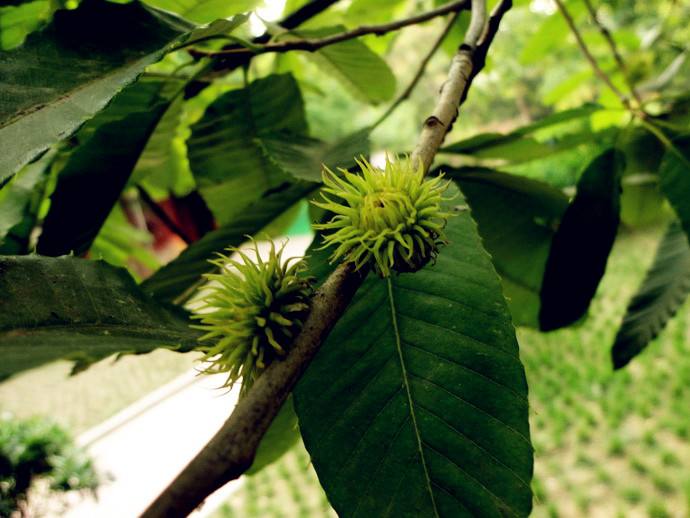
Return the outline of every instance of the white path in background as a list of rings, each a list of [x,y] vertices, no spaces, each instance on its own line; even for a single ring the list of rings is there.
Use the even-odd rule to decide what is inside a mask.
[[[111,481],[104,481],[98,492],[98,500],[87,498],[68,510],[65,516],[69,518],[135,518],[156,497],[217,431],[230,414],[237,400],[237,388],[231,392],[219,388],[226,378],[222,375],[197,377],[196,372],[189,372],[146,396],[121,412],[79,437],[79,443],[87,447],[99,471],[113,476]],[[203,507],[191,516],[197,518],[207,516],[221,504],[242,482],[234,481],[218,491],[208,499]],[[302,255],[311,241],[311,237],[290,238],[283,258]],[[268,243],[259,243],[262,256],[268,249]]]
[[[156,392],[156,398],[148,396],[97,428],[80,437],[80,442],[86,443],[96,439],[87,446],[99,472],[113,478],[103,483],[98,492],[98,500],[88,498],[67,512],[66,516],[72,518],[119,518],[136,517],[193,457],[216,432],[230,413],[237,399],[236,390],[230,393],[217,389],[224,381],[224,376],[198,376],[190,372]],[[220,504],[239,483],[235,482],[222,489],[214,502],[209,500],[195,516],[206,515]]]

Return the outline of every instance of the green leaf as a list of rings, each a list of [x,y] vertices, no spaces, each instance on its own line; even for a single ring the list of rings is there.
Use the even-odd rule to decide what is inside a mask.
[[[551,242],[559,221],[568,206],[568,199],[561,191],[539,181],[486,169],[466,168],[454,169],[443,167],[438,168],[457,182],[470,206],[484,244],[502,281],[504,292],[515,324],[537,327],[542,280]]]
[[[346,136],[334,142],[324,142],[310,137],[287,134],[266,137],[260,140],[266,153],[276,165],[295,178],[320,183],[323,164],[333,170],[339,167],[345,169],[355,165],[355,157],[368,153],[369,145],[368,137],[370,132],[368,128]]]
[[[394,96],[396,87],[396,80],[395,76],[385,61],[365,44],[356,38],[347,41],[324,47],[313,53],[308,54],[313,60],[327,72],[338,76],[355,96],[368,102],[376,104],[390,100]],[[321,38],[342,32],[346,29],[342,26],[304,30],[295,33],[301,37],[308,38]]]
[[[243,475],[252,475],[257,473],[264,468],[278,460],[300,440],[300,434],[292,396],[290,394],[276,417],[261,440],[251,467]]]
[[[185,249],[179,256],[142,283],[142,287],[159,299],[171,301],[201,280],[203,274],[213,270],[214,266],[207,261],[230,246],[237,246],[246,240],[246,236],[255,234],[296,203],[315,189],[314,184],[299,183],[268,194],[251,205],[231,222],[208,234]]]
[[[623,155],[612,147],[598,156],[587,166],[578,183],[576,196],[564,213],[559,227],[552,241],[541,290],[540,328],[545,331],[557,329],[574,323],[586,313],[605,270],[609,254],[615,239],[620,219],[620,182],[624,160]]]
[[[665,152],[659,170],[661,189],[675,210],[686,234],[690,237],[690,135],[686,135],[673,140],[673,146]]]
[[[24,3],[16,6],[10,6],[0,7],[0,49],[7,50],[14,48],[22,44],[27,35],[36,30],[52,16],[52,10],[51,3],[47,0],[40,0],[38,1]]]
[[[534,134],[547,129],[551,130],[566,123],[570,123],[587,118],[602,108],[596,105],[585,105],[578,108],[557,112],[531,124],[521,127],[507,134],[493,133],[480,134],[444,147],[441,151],[445,153],[454,153],[472,156],[481,159],[503,159],[512,163],[518,163],[543,158],[549,155],[571,149],[579,145],[590,142],[594,139],[606,138],[611,131],[593,132],[588,125],[575,130],[571,129],[555,136],[536,138]]]
[[[76,10],[62,10],[57,12],[52,21],[45,29],[29,36],[23,46],[11,51],[0,53],[0,73],[3,78],[3,94],[0,98],[0,183],[55,142],[67,137],[96,112],[102,109],[117,92],[136,78],[146,66],[160,59],[170,43],[181,40],[180,35],[191,27],[174,21],[169,15],[164,19],[137,3],[115,4],[101,0],[84,0]]]
[[[136,261],[135,266],[142,266],[154,271],[161,265],[151,248],[153,237],[148,231],[134,227],[119,205],[115,206],[100,230],[89,251],[89,258],[94,259],[103,259],[111,265],[128,268],[133,277],[138,280],[141,271],[131,264]]]
[[[170,100],[161,95],[166,83],[156,81],[141,81],[122,92],[114,102],[76,136],[85,140],[71,155],[64,167],[59,173],[57,186],[52,196],[50,209],[43,223],[43,229],[36,249],[41,255],[57,256],[72,253],[81,254],[87,250],[116,202],[151,134],[170,104]]]
[[[690,290],[690,246],[681,225],[675,220],[669,227],[658,247],[654,261],[637,292],[629,304],[611,351],[614,368],[618,369],[623,367],[644,350],[647,346],[664,328],[686,299]]]
[[[185,141],[190,128],[182,120],[184,109],[184,100],[178,97],[174,100],[161,119],[142,152],[129,180],[130,185],[141,185],[156,199],[166,199],[171,192],[178,196],[183,196],[195,189],[195,183],[189,166]]]
[[[659,180],[658,171],[665,149],[662,143],[652,134],[642,127],[632,127],[623,132],[619,141],[619,148],[625,155],[625,169],[622,180],[623,190],[621,198],[621,221],[625,226],[636,227],[658,223],[669,219],[665,200],[659,188]]]
[[[262,140],[286,134],[303,135],[307,132],[302,96],[295,80],[291,75],[273,75],[253,82],[247,88],[230,91],[220,97],[208,107],[201,120],[192,127],[192,134],[188,141],[188,153],[191,169],[209,207],[221,224],[230,221],[265,192],[291,179],[267,154]]]
[[[196,23],[208,23],[221,18],[227,18],[233,15],[246,12],[251,10],[261,3],[260,0],[145,0],[146,3],[155,7],[176,13],[186,19]]]
[[[538,26],[531,36],[524,44],[519,55],[519,63],[526,65],[534,65],[548,56],[548,55],[564,45],[570,33],[567,23],[560,13],[556,12],[544,18],[542,23]],[[571,15],[576,18],[584,11],[584,6],[579,2],[566,1],[565,3]]]
[[[45,193],[45,186],[47,182],[49,169],[56,154],[49,152],[38,160],[26,166],[0,190],[0,254],[7,255],[20,255],[28,252],[31,232],[37,222],[38,212]]]
[[[413,274],[403,274],[384,280],[370,275],[296,387],[294,398],[303,438],[321,483],[339,516],[448,516],[527,516],[531,509],[532,449],[529,438],[527,386],[514,332],[498,279],[467,210],[450,219],[446,229],[450,244],[442,250],[437,262]]]
[[[198,333],[190,328],[183,312],[168,308],[146,296],[125,271],[100,262],[69,257],[51,258],[31,255],[27,256],[0,256],[0,263],[0,341],[3,360],[0,364],[0,379],[47,362],[59,359],[75,359],[81,367],[115,353],[146,353],[162,346],[187,351],[195,346]]]

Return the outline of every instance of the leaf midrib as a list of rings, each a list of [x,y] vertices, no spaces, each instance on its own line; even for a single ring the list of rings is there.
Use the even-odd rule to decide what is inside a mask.
[[[431,501],[435,517],[440,518],[436,503],[431,480],[426,461],[423,443],[417,422],[406,366],[402,350],[401,339],[398,325],[391,278],[386,279],[389,303],[391,311],[391,320],[395,338],[395,343],[400,363],[402,377],[408,403],[411,421],[424,474],[427,488]]]

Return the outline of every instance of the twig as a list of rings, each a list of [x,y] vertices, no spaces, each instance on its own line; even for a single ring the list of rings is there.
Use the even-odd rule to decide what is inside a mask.
[[[264,434],[286,398],[330,331],[339,319],[366,276],[366,272],[355,272],[350,263],[343,263],[331,274],[312,300],[312,308],[302,331],[295,341],[292,350],[285,360],[271,364],[257,380],[246,396],[239,401],[232,414],[214,437],[150,506],[143,514],[142,518],[156,518],[184,516],[193,510],[213,491],[242,474],[252,463],[258,446]],[[420,136],[420,142],[413,155],[413,160],[420,160],[425,164],[430,163],[457,111],[457,107],[445,105],[454,98],[458,103],[465,90],[473,70],[471,59],[475,51],[482,48],[478,41],[488,41],[489,29],[485,30],[485,0],[473,0],[473,14],[466,38],[452,62],[448,79],[440,95],[439,106],[433,113],[440,115],[448,124],[425,125]],[[511,0],[503,0],[503,10],[495,11],[499,20],[493,20],[496,27],[500,18],[511,5]]]
[[[340,0],[312,0],[284,18],[278,25],[288,30],[294,29],[324,11]],[[224,70],[232,70],[245,65],[252,56],[239,55],[241,56],[230,56],[214,59],[212,68],[215,73],[219,73]],[[270,33],[266,32],[261,35],[256,37],[250,41],[254,44],[258,44],[267,43],[271,38]],[[230,44],[223,47],[223,50],[229,50],[235,48],[244,48],[238,44]]]
[[[453,58],[451,64],[447,80],[441,89],[439,100],[432,114],[425,120],[418,143],[411,157],[414,162],[421,161],[424,171],[428,170],[445,137],[458,115],[460,102],[471,79],[474,66],[473,57],[482,36],[486,29],[486,0],[473,0],[470,23],[464,41]]]
[[[428,64],[439,48],[449,33],[459,16],[459,12],[456,12],[450,19],[445,28],[427,54],[423,59],[415,75],[406,88],[384,113],[374,122],[371,128],[373,130],[386,120],[397,108],[402,103],[407,100],[422,77]]]
[[[599,18],[596,10],[590,0],[583,0],[592,20],[606,41],[623,76],[629,88],[631,93],[639,105],[642,106],[643,102],[632,80],[628,69],[608,28],[603,24]]]
[[[594,71],[619,99],[626,109],[634,113],[635,111],[632,106],[628,97],[616,86],[605,72],[600,67],[588,48],[575,24],[573,19],[569,12],[561,0],[555,0],[557,6],[574,36],[582,52]]]
[[[296,50],[314,52],[326,46],[346,41],[363,36],[373,34],[380,36],[407,26],[418,24],[442,15],[470,8],[470,0],[459,0],[442,6],[436,9],[407,18],[386,24],[374,25],[364,25],[349,31],[345,31],[328,37],[312,39],[299,39],[267,44],[252,48],[233,48],[216,51],[205,51],[197,49],[189,49],[188,51],[192,57],[199,58],[206,57],[219,58],[231,56],[252,56],[258,54],[276,52],[286,52]]]

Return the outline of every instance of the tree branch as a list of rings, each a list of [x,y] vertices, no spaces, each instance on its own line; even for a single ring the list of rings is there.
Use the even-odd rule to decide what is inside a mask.
[[[279,24],[284,28],[290,30],[294,29],[324,11],[340,0],[313,0],[285,17]],[[223,70],[232,70],[244,65],[248,62],[251,56],[241,55],[239,56],[228,56],[214,60],[212,68],[215,72],[219,72]],[[266,31],[265,33],[252,39],[252,43],[257,44],[267,43],[270,39],[270,34]],[[241,45],[235,44],[223,46],[224,50],[244,48]]]
[[[329,333],[343,313],[368,272],[355,272],[351,263],[341,263],[314,296],[310,313],[286,360],[272,363],[257,380],[246,396],[239,401],[232,414],[214,437],[150,506],[143,514],[143,518],[167,518],[185,516],[203,502],[206,497],[226,483],[238,477],[251,466],[260,441],[288,395]],[[412,156],[413,160],[420,160],[428,167],[457,113],[457,106],[448,105],[451,101],[460,102],[477,67],[472,64],[473,55],[484,53],[494,37],[490,29],[486,27],[485,0],[473,0],[472,20],[463,44],[452,61],[447,82],[443,88],[433,117],[442,117],[438,123],[424,125],[417,148]],[[502,0],[492,17],[494,34],[502,16],[511,7],[511,0]]]
[[[464,41],[453,58],[451,64],[447,80],[441,89],[439,100],[433,112],[424,123],[418,143],[411,157],[414,162],[421,161],[424,171],[428,170],[446,135],[450,130],[458,115],[460,102],[471,80],[474,67],[473,56],[486,29],[486,0],[473,0],[470,23]]]
[[[642,106],[643,102],[633,83],[628,69],[608,28],[603,24],[599,18],[596,10],[590,0],[583,0],[592,20],[606,41],[623,76],[629,88],[631,93],[639,105]]]
[[[415,75],[406,88],[383,114],[371,126],[372,130],[385,121],[397,108],[403,102],[408,99],[419,81],[423,76],[427,66],[431,59],[435,54],[449,33],[459,16],[459,12],[456,12],[450,19],[442,33],[441,33],[428,53],[423,59]]]
[[[589,50],[582,36],[577,28],[571,15],[561,0],[555,0],[557,6],[574,36],[580,48],[586,59],[590,64],[594,71],[600,78],[619,99],[625,108],[634,113],[635,111],[631,104],[629,99],[612,81],[609,76],[605,73]]]
[[[470,0],[459,0],[447,4],[433,10],[390,23],[378,25],[364,25],[352,30],[343,32],[323,38],[290,40],[276,43],[268,43],[257,48],[233,48],[216,51],[205,51],[197,49],[189,49],[188,51],[192,57],[197,58],[209,57],[218,58],[232,56],[251,56],[259,54],[275,52],[286,52],[296,50],[314,52],[324,47],[363,36],[373,34],[380,36],[407,26],[418,24],[449,13],[470,8]]]

